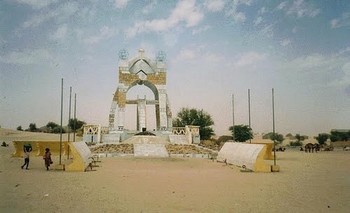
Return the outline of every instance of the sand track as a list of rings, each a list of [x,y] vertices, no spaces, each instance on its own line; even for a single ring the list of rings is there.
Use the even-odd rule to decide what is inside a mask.
[[[207,159],[175,158],[168,159],[146,158],[103,158],[101,165],[95,171],[82,173],[74,173],[55,171],[45,171],[44,164],[41,157],[31,157],[30,170],[20,170],[23,158],[12,158],[13,146],[8,147],[0,147],[0,212],[347,212],[350,208],[350,152],[339,150],[331,152],[307,153],[294,150],[277,153],[278,157],[277,163],[281,166],[281,173],[252,173],[242,172],[236,167],[214,162]],[[1,131],[0,142],[20,138],[19,134],[5,134]],[[26,134],[25,139],[37,139],[37,135]],[[59,162],[57,156],[53,160]],[[48,139],[41,135],[42,139]]]

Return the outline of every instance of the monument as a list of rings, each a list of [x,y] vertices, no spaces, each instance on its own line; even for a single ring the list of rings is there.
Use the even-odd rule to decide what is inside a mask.
[[[139,49],[137,55],[131,59],[126,49],[119,52],[118,76],[119,76],[116,90],[113,97],[109,115],[109,127],[101,127],[100,125],[88,124],[84,126],[83,138],[84,142],[97,143],[119,143],[123,142],[128,143],[145,143],[162,144],[166,143],[181,144],[190,144],[194,143],[198,144],[200,141],[198,126],[172,127],[172,115],[167,90],[167,71],[165,59],[165,55],[161,50],[157,55],[155,59],[151,59],[147,57],[143,49]],[[142,85],[149,88],[154,95],[154,99],[140,98],[127,98],[128,91],[138,85]],[[136,125],[134,129],[126,129],[126,119],[130,120],[130,118],[126,118],[126,109],[128,105],[136,105]],[[156,128],[149,131],[147,125],[147,105],[154,105],[154,112]],[[142,132],[147,133],[147,135],[143,134],[135,134]]]
[[[155,105],[156,127],[155,131],[159,133],[165,133],[171,131],[172,125],[172,116],[166,86],[166,78],[167,70],[165,60],[165,55],[163,52],[159,52],[155,60],[153,60],[146,56],[144,49],[139,49],[137,55],[133,58],[129,58],[127,51],[125,50],[120,51],[119,55],[118,76],[119,74],[118,86],[114,94],[109,116],[109,140],[120,141],[125,140],[127,136],[125,126],[125,112],[127,104],[136,104],[137,108],[136,112],[137,116],[136,127],[135,129],[140,132],[147,129],[147,121],[146,105]],[[127,99],[127,92],[136,85],[143,85],[149,88],[154,95],[155,99],[153,100],[148,100],[146,98],[139,98],[132,100]]]

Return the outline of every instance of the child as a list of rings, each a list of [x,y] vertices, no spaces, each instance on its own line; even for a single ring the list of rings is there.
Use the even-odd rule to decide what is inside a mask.
[[[50,164],[52,164],[50,149],[48,148],[45,149],[45,153],[43,157],[43,158],[45,162],[46,169],[49,170]]]
[[[24,156],[23,155],[24,159],[24,163],[21,167],[21,169],[25,168],[23,167],[26,166],[26,170],[30,170],[28,169],[29,163],[29,159],[30,153],[32,150],[32,148],[30,144],[27,144],[23,146]]]

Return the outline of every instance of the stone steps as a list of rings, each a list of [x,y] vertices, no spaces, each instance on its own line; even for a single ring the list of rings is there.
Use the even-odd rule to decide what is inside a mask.
[[[134,146],[134,156],[137,157],[169,157],[169,153],[168,153],[164,144],[141,144],[135,143]]]

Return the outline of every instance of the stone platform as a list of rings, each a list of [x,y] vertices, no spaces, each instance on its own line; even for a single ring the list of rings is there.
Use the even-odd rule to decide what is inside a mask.
[[[169,153],[168,153],[166,148],[164,144],[154,144],[148,143],[150,144],[134,144],[134,156],[137,157],[169,157]]]

